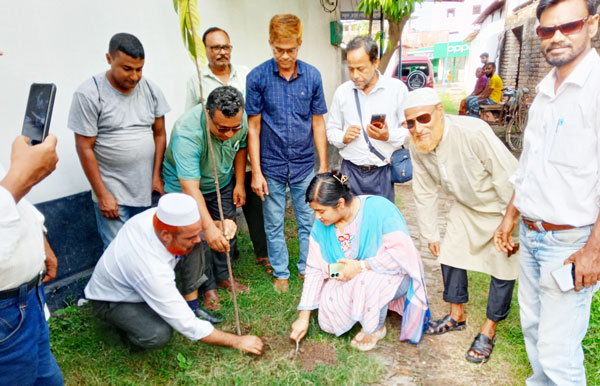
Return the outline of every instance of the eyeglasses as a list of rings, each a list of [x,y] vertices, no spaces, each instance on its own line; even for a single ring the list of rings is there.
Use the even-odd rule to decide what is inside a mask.
[[[297,47],[286,49],[274,46],[273,45],[273,49],[275,53],[277,56],[281,56],[285,53],[286,53],[290,56],[291,56],[295,55],[298,51],[298,48],[300,47]]]
[[[413,119],[405,120],[401,125],[409,130],[411,130],[416,126],[416,122],[418,122],[422,124],[426,124],[430,122],[432,119],[432,115],[435,110],[435,106],[431,113],[428,113],[422,114]]]
[[[564,36],[577,33],[581,30],[586,22],[590,16],[588,15],[587,17],[559,25],[551,26],[539,26],[536,28],[536,32],[540,39],[544,39],[543,40],[552,38],[555,34],[557,30],[561,32]]]
[[[212,121],[217,130],[222,133],[226,133],[230,131],[236,132],[243,128],[242,127],[241,125],[236,127],[230,128],[232,127],[225,127],[219,126],[216,122]]]
[[[214,45],[212,46],[208,46],[212,53],[217,54],[221,51],[228,52],[230,52],[232,49],[232,45]]]

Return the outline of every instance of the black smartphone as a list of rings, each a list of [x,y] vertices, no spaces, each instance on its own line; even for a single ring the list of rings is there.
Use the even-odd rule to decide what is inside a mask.
[[[381,129],[382,128],[385,121],[386,115],[387,114],[373,114],[371,117],[371,124]]]
[[[30,138],[30,145],[35,145],[43,142],[48,134],[56,91],[56,85],[51,83],[50,84],[32,83],[30,89],[22,131],[22,135]]]

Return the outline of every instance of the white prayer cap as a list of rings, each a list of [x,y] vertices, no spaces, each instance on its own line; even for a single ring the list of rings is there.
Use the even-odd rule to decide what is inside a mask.
[[[404,100],[403,109],[405,110],[410,108],[426,106],[433,106],[442,103],[436,91],[432,88],[424,87],[409,92],[406,96]]]
[[[198,206],[195,199],[187,194],[179,193],[169,193],[162,196],[159,200],[156,215],[159,220],[165,224],[173,226],[186,226],[194,224],[200,220],[200,216]]]

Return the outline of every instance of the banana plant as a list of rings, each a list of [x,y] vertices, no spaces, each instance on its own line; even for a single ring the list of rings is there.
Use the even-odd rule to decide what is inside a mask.
[[[214,152],[212,145],[210,127],[209,129],[208,114],[205,105],[202,87],[201,74],[200,68],[204,66],[206,62],[206,49],[197,30],[200,24],[200,15],[198,9],[197,0],[173,0],[175,11],[179,15],[181,31],[184,44],[189,52],[191,58],[195,65],[198,78],[199,92],[200,100],[206,121],[205,125],[207,133],[207,140],[212,162],[218,207],[220,216],[221,224],[225,224],[219,183]],[[233,301],[237,334],[241,335],[239,312],[237,301],[236,290],[234,282],[229,250],[226,254],[227,265]]]

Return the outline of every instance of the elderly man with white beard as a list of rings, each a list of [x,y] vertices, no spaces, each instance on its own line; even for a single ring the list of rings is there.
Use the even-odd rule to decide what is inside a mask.
[[[517,256],[496,251],[493,241],[493,233],[513,192],[509,179],[518,166],[517,161],[497,137],[486,123],[478,119],[464,116],[446,115],[439,97],[433,89],[425,88],[410,92],[405,100],[404,109],[406,120],[403,124],[410,134],[410,152],[413,165],[413,188],[421,237],[427,241],[429,249],[434,256],[439,257],[444,283],[444,300],[450,304],[450,313],[443,318],[431,323],[425,333],[435,335],[466,328],[465,304],[468,300],[468,287],[467,270],[481,272],[491,276],[491,281],[486,314],[487,318],[466,354],[466,360],[479,363],[488,361],[495,344],[496,324],[508,316],[515,282],[518,275],[519,263]],[[440,188],[457,200],[448,213],[447,231],[441,246],[437,218],[437,204]]]

